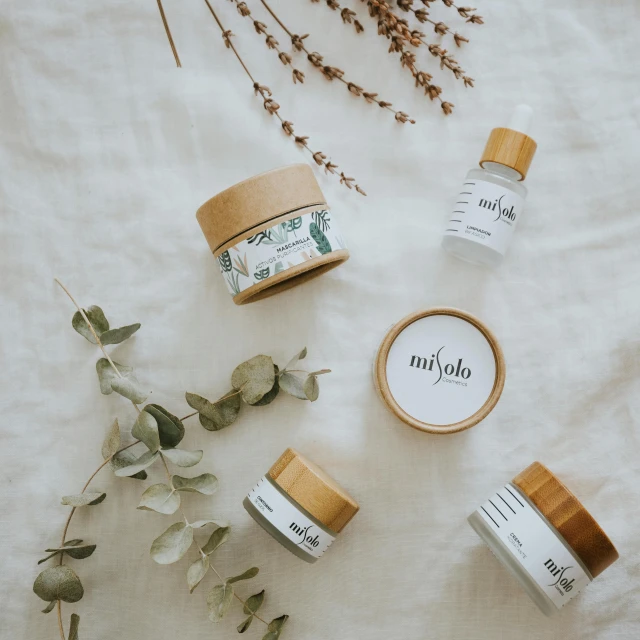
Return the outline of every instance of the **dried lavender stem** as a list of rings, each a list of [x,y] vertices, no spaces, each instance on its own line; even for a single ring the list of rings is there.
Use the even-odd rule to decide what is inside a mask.
[[[349,8],[344,8],[335,0],[325,0],[328,7],[335,11],[340,11],[341,18],[344,24],[353,24],[355,29],[356,33],[360,33],[364,31],[363,25],[358,21],[356,12]],[[311,2],[316,3],[320,2],[320,0],[311,0]]]
[[[412,12],[420,23],[429,23],[434,26],[434,32],[440,35],[450,34],[454,39],[456,46],[460,47],[462,42],[470,42],[467,38],[458,33],[453,31],[448,25],[441,21],[440,22],[436,22],[430,18],[427,10],[422,8],[416,10],[413,6],[413,0],[396,0],[397,7],[406,12]]]
[[[162,0],[157,0],[158,7],[168,40],[174,56],[177,67],[182,67],[181,62],[174,42],[172,36],[164,10],[162,4]]]
[[[302,51],[307,55],[307,58],[315,68],[319,70],[329,80],[337,79],[345,85],[350,93],[359,97],[363,97],[367,102],[375,103],[382,108],[394,113],[396,121],[403,123],[409,122],[415,125],[415,120],[411,119],[405,112],[396,110],[392,108],[392,103],[378,99],[378,94],[367,92],[361,87],[343,78],[344,72],[338,68],[323,64],[323,57],[316,52],[309,52],[304,44],[304,40],[307,36],[299,36],[290,31],[286,26],[278,17],[265,0],[260,0],[264,7],[290,38],[295,49]]]
[[[260,94],[263,100],[263,105],[269,114],[274,115],[280,120],[282,128],[286,134],[294,137],[295,142],[304,147],[312,156],[317,165],[324,167],[326,172],[335,174],[338,167],[329,160],[327,162],[325,154],[319,151],[315,152],[308,146],[308,136],[294,136],[292,123],[283,119],[279,113],[279,106],[271,97],[271,91],[266,87],[258,83],[250,72],[231,40],[231,31],[225,29],[209,0],[204,0],[208,8],[221,31],[223,39],[227,48],[231,49],[247,75],[252,81],[256,94]],[[348,177],[342,172],[339,174],[340,182],[350,189],[354,188],[363,195],[367,195],[355,182],[354,178]]]

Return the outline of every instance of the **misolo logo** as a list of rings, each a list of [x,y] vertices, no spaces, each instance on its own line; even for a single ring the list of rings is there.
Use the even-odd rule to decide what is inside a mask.
[[[564,595],[573,589],[574,578],[569,579],[564,575],[569,569],[573,568],[572,566],[564,567],[558,567],[552,559],[549,559],[544,565],[556,580],[547,586],[554,587],[557,591]]]
[[[318,547],[320,542],[318,534],[316,534],[314,538],[308,531],[313,528],[314,525],[310,525],[304,528],[300,526],[294,522],[292,522],[289,528],[299,537],[300,541],[296,544],[301,545],[305,544],[307,546],[314,548],[314,549]]]
[[[510,208],[502,207],[502,201],[505,196],[503,194],[499,199],[495,199],[493,202],[482,198],[480,200],[478,206],[489,210],[493,212],[497,211],[497,216],[494,220],[494,222],[502,218],[507,221],[514,222],[516,218],[516,214],[513,204]]]
[[[428,371],[434,371],[434,363],[437,367],[438,371],[438,377],[432,386],[437,384],[442,380],[444,375],[467,380],[471,375],[471,370],[467,367],[463,367],[463,359],[459,358],[456,364],[448,363],[443,365],[440,360],[440,355],[445,347],[443,346],[438,350],[436,354],[432,354],[430,359],[414,355],[411,356],[410,367],[419,368]],[[456,382],[456,381],[443,378],[448,382]]]

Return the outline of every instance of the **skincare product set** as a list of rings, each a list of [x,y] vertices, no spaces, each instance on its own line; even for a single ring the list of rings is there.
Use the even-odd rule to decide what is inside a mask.
[[[335,217],[326,202],[309,166],[293,165],[262,174],[227,189],[201,206],[196,216],[236,305],[263,299],[325,273],[350,258]],[[407,425],[430,434],[450,434],[471,428],[487,417],[499,401],[506,379],[505,357],[497,338],[483,322],[463,310],[441,307],[415,312],[388,329],[375,355],[373,370],[374,385],[387,408]],[[618,558],[618,553],[606,534],[570,490],[545,466],[536,461],[503,486],[468,518],[468,522],[544,614],[553,615]],[[522,213],[527,190],[522,184],[537,148],[529,133],[532,111],[527,105],[518,106],[507,127],[492,130],[480,161],[481,169],[472,169],[465,178],[441,244],[454,255],[472,263],[499,266]],[[320,468],[294,449],[287,449],[249,493],[242,504],[253,519],[284,547],[307,563],[315,563],[359,510],[357,502]]]

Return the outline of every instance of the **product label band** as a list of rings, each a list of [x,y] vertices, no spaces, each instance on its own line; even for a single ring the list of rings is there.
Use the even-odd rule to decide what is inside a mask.
[[[248,495],[250,501],[272,525],[276,527],[281,533],[307,553],[317,558],[321,557],[335,539],[335,537],[325,532],[283,496],[264,476]]]
[[[473,179],[464,183],[444,235],[460,237],[485,245],[504,255],[507,250],[509,242],[524,208],[524,199],[519,195],[498,185],[478,179]]]
[[[240,242],[224,252],[217,258],[224,278],[230,293],[235,296],[257,283],[267,280],[279,273],[317,257],[346,247],[338,227],[329,210],[319,209],[275,225]]]
[[[506,485],[490,498],[477,512],[558,609],[562,607],[590,583],[591,579],[546,522],[513,485]]]

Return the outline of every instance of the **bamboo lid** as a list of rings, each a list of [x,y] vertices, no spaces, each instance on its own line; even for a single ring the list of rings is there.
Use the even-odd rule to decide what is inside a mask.
[[[327,527],[336,533],[340,532],[359,510],[359,505],[330,477],[321,469],[292,448],[288,448],[270,469],[269,475],[291,498]]]
[[[535,462],[515,477],[513,481],[557,530],[582,561],[594,578],[601,573],[618,559],[619,555],[613,544],[595,520],[573,494],[552,472],[539,462]]]
[[[520,180],[524,180],[537,148],[536,142],[529,136],[519,131],[508,128],[495,128],[491,132],[480,161],[480,166],[484,167],[485,163],[492,162],[510,167],[520,174]]]
[[[211,249],[215,253],[221,246],[243,233],[261,224],[275,219],[280,216],[311,205],[326,203],[312,169],[306,164],[297,164],[284,167],[254,176],[226,189],[203,204],[196,213],[196,217]]]
[[[378,350],[374,366],[374,383],[384,403],[402,421],[415,429],[434,434],[451,434],[473,427],[485,418],[496,406],[504,387],[506,376],[506,365],[502,350],[495,335],[476,317],[462,310],[446,307],[438,307],[412,313],[401,320],[388,331]]]

